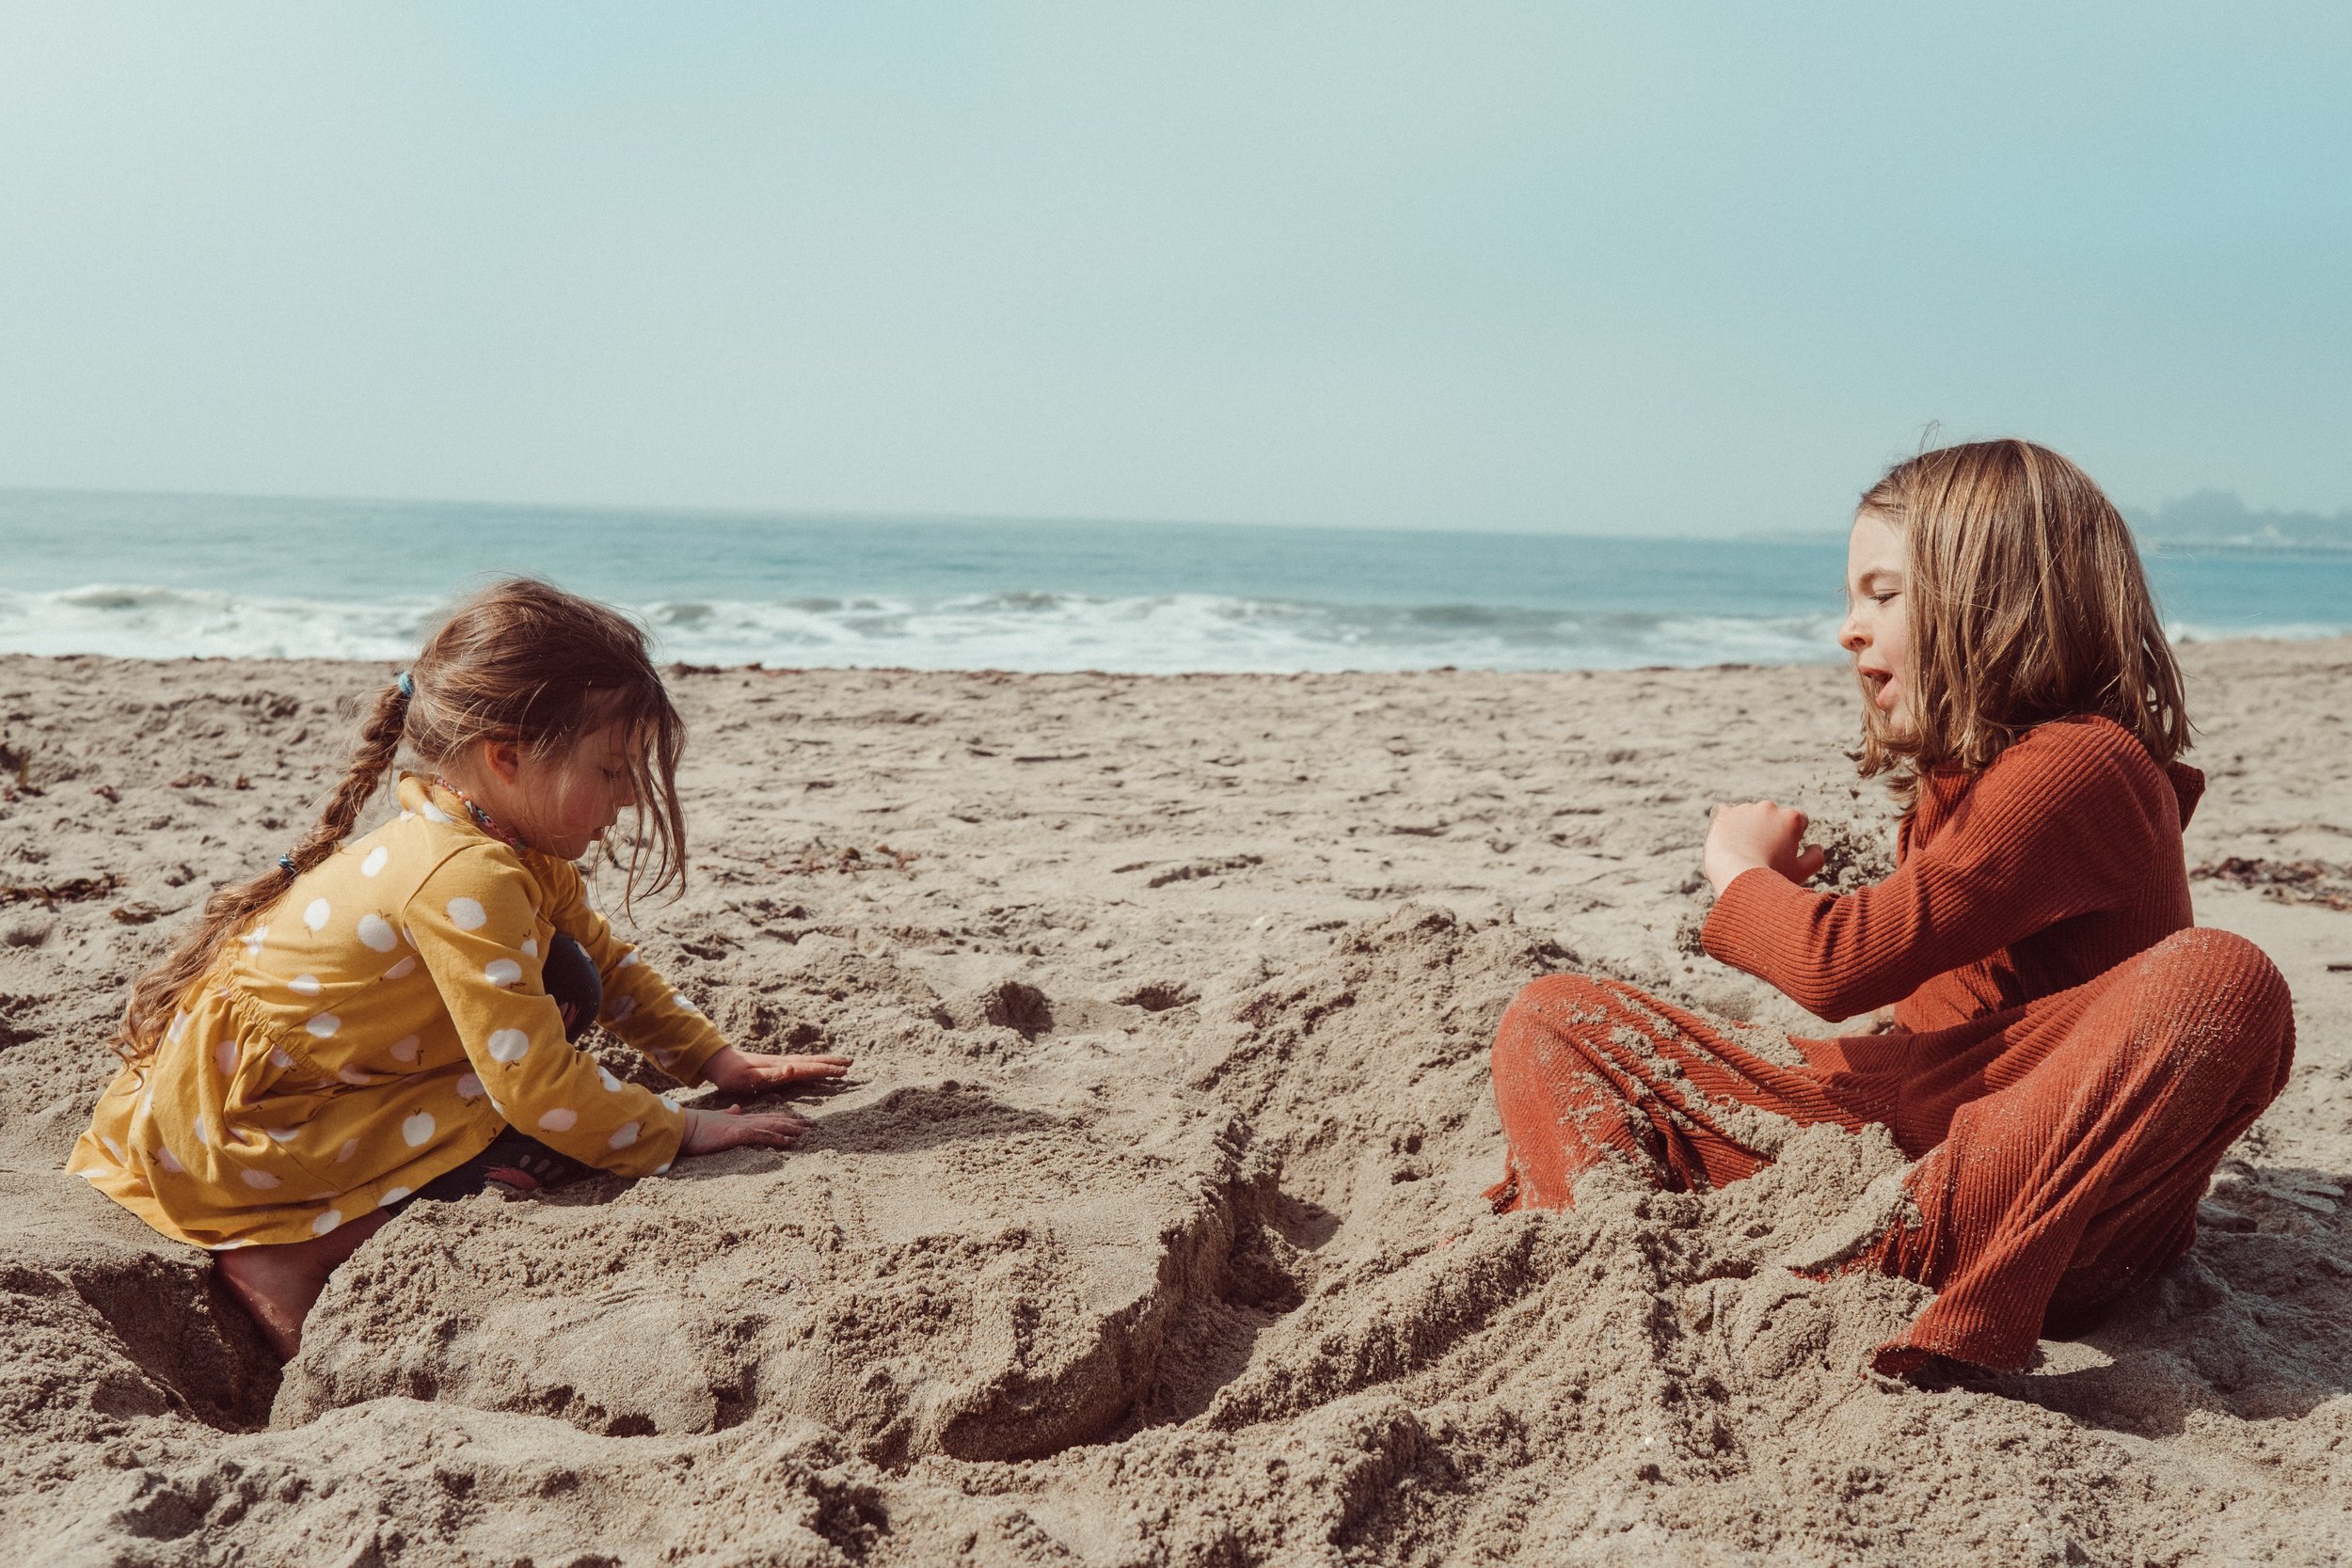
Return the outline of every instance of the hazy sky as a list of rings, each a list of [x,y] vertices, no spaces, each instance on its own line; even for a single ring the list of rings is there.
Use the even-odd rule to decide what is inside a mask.
[[[1938,420],[1948,436],[2026,433],[2071,451],[2129,505],[2221,485],[2261,507],[2352,504],[2352,11],[2344,5],[1326,5],[458,4],[9,2],[0,12],[0,485],[1623,531],[1832,527],[1874,471]]]

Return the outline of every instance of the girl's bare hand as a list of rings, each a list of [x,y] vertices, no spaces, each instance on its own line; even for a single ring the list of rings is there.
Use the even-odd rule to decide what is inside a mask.
[[[803,1055],[744,1053],[729,1045],[712,1055],[701,1069],[707,1081],[730,1093],[752,1093],[797,1083],[840,1077],[849,1072],[853,1058],[837,1054]]]
[[[1819,847],[1804,845],[1803,838],[1809,824],[1805,814],[1766,800],[1716,806],[1704,849],[1704,872],[1719,895],[1745,870],[1766,868],[1801,884],[1821,871],[1826,857]]]
[[[739,1147],[788,1148],[811,1125],[808,1119],[788,1109],[749,1114],[735,1106],[720,1112],[691,1108],[684,1111],[686,1129],[680,1147],[681,1155],[702,1155]]]

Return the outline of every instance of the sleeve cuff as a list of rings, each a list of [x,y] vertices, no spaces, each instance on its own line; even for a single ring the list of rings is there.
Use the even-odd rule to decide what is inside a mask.
[[[708,1060],[729,1043],[712,1028],[707,1031],[705,1037],[675,1050],[672,1054],[671,1064],[665,1069],[683,1084],[691,1085],[703,1081],[702,1069]]]
[[[1709,957],[1769,980],[1775,948],[1799,933],[1815,904],[1835,895],[1802,887],[1766,867],[1744,870],[1722,892],[1701,928],[1701,942]]]
[[[662,1112],[645,1123],[641,1134],[616,1157],[608,1155],[601,1164],[615,1175],[636,1179],[667,1174],[681,1151],[686,1120],[684,1110],[669,1110],[665,1101]]]

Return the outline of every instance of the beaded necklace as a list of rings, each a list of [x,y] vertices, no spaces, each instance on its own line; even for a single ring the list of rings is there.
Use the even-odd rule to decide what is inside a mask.
[[[464,805],[474,824],[485,833],[513,848],[523,849],[528,847],[520,836],[501,823],[464,791],[442,776],[435,773],[432,783],[454,797]]]

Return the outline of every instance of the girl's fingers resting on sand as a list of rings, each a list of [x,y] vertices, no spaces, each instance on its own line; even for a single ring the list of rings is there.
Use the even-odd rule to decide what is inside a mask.
[[[744,1092],[795,1083],[841,1077],[848,1072],[854,1059],[841,1054],[785,1054],[750,1053],[728,1047],[714,1054],[703,1067],[705,1080],[725,1090]]]
[[[789,1148],[811,1125],[808,1119],[790,1110],[749,1113],[737,1106],[721,1111],[686,1110],[687,1127],[679,1150],[686,1155],[705,1154],[739,1147]]]
[[[788,1081],[810,1080],[844,1076],[854,1062],[852,1057],[841,1054],[819,1054],[786,1055],[777,1058]]]

